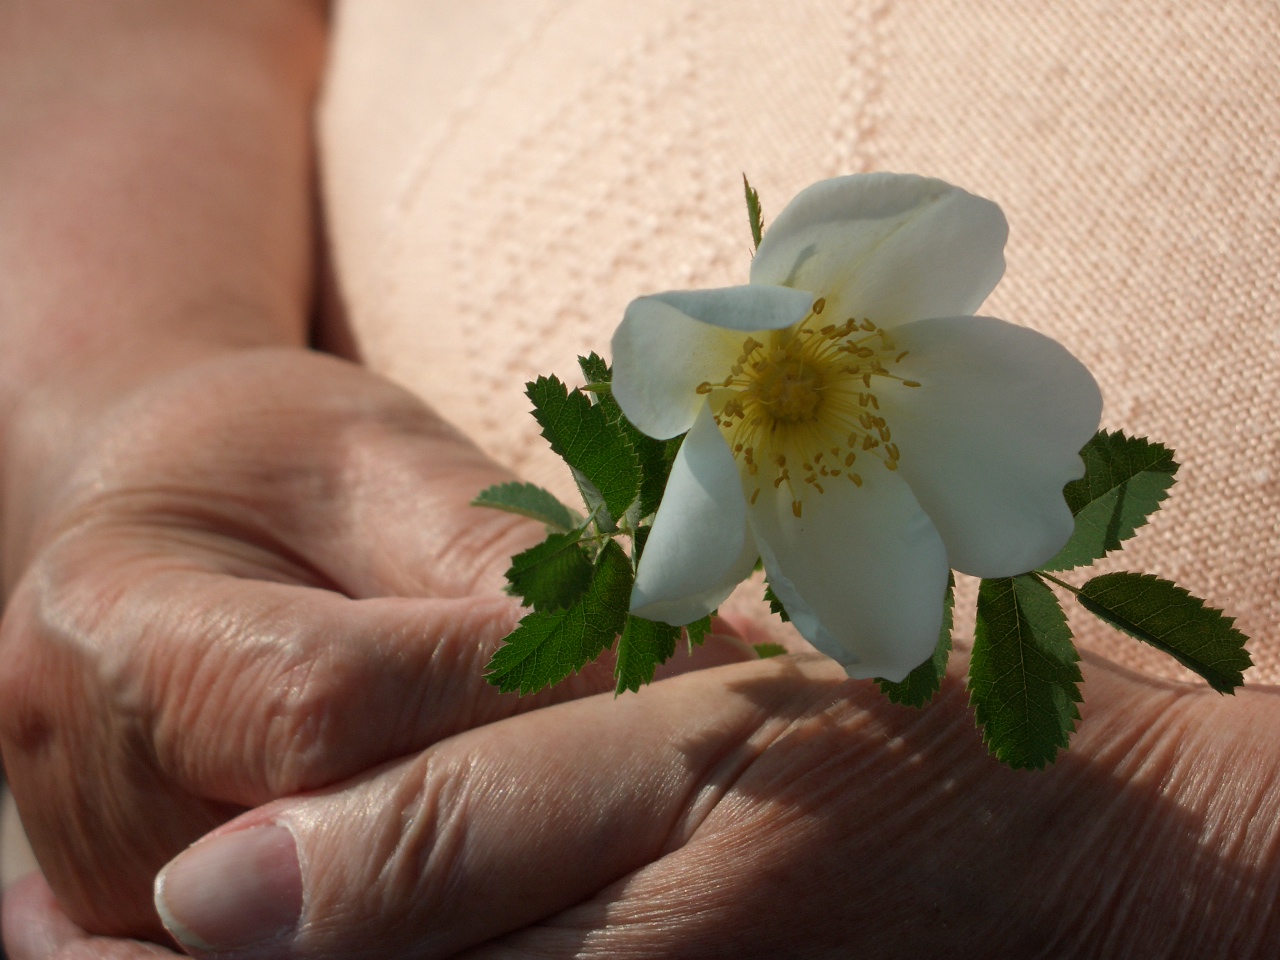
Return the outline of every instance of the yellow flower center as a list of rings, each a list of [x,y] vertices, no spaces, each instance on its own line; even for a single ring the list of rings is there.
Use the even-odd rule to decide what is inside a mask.
[[[845,481],[861,487],[863,462],[878,462],[891,471],[897,468],[900,456],[876,394],[877,381],[892,380],[910,388],[920,385],[891,371],[908,354],[897,351],[892,338],[868,319],[847,318],[843,323],[819,326],[826,300],[818,299],[809,315],[796,326],[766,334],[767,343],[748,336],[723,382],[699,384],[698,393],[708,395],[715,418],[734,455],[749,490],[750,503],[755,503],[763,487],[788,488],[795,517],[802,517],[804,496],[809,492],[824,493],[828,484]]]
[[[825,384],[822,368],[803,357],[793,357],[784,355],[776,361],[766,360],[760,364],[761,369],[746,389],[756,403],[765,408],[775,421],[790,424],[816,421],[822,402],[822,391]]]

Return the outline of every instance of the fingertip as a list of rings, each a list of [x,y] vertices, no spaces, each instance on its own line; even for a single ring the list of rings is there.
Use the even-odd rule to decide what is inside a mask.
[[[199,955],[221,955],[257,951],[288,936],[296,929],[303,906],[303,888],[297,842],[291,830],[277,822],[218,833],[194,845],[169,863],[155,879],[155,906],[167,930],[187,951]]]

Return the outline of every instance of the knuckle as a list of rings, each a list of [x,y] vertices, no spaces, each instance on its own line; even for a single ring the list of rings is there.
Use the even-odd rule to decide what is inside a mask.
[[[28,754],[48,746],[58,728],[83,722],[97,705],[94,689],[88,678],[105,670],[99,639],[103,624],[110,618],[113,603],[108,582],[81,574],[79,559],[64,550],[48,552],[29,567],[16,587],[0,622],[0,733],[11,746]]]
[[[284,643],[282,653],[265,683],[259,710],[262,755],[272,759],[266,772],[268,789],[274,795],[314,788],[355,772],[367,765],[385,738],[383,727],[387,711],[382,704],[370,708],[378,698],[379,673],[360,643],[296,638]]]
[[[425,754],[410,766],[390,807],[391,821],[385,821],[374,886],[383,894],[405,899],[428,912],[448,901],[451,891],[465,886],[464,875],[468,867],[468,825],[475,819],[469,814],[483,774],[469,758],[455,755]]]

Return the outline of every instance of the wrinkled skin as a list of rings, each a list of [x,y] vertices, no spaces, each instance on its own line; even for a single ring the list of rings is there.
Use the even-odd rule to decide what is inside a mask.
[[[511,555],[544,535],[536,523],[467,505],[481,488],[510,478],[408,394],[349,363],[301,350],[270,350],[212,358],[154,382],[105,412],[79,445],[71,478],[43,494],[42,521],[32,530],[10,529],[9,554],[23,570],[6,609],[0,641],[0,735],[13,788],[40,863],[71,918],[94,932],[167,938],[152,906],[152,883],[159,868],[196,838],[248,807],[343,779],[477,725],[545,703],[611,687],[610,664],[603,662],[541,699],[501,696],[481,679],[485,662],[520,614],[498,585]],[[721,640],[673,669],[743,657],[742,646]]]
[[[1268,955],[1276,945],[1273,774],[1235,761],[1263,750],[1274,709],[1271,694],[1245,693],[1236,701],[1137,679],[1101,664],[1088,665],[1089,708],[1073,752],[1044,775],[1003,770],[982,755],[954,679],[934,707],[923,713],[888,706],[864,685],[844,683],[826,661],[789,658],[686,674],[623,702],[593,697],[484,727],[341,788],[251,813],[249,821],[289,816],[308,855],[309,913],[295,949],[298,956],[631,957],[897,957],[1109,956],[1186,957]],[[88,937],[61,915],[37,883],[10,894],[5,923],[14,957],[160,956],[156,948]],[[560,801],[590,797],[590,818],[564,816]],[[510,778],[516,744],[522,778]]]
[[[805,656],[736,663],[743,655],[729,640],[679,667],[722,665],[667,678],[635,697],[591,696],[557,704],[498,696],[480,680],[480,668],[517,613],[498,589],[506,558],[540,534],[536,526],[464,506],[475,490],[504,476],[413,399],[352,365],[295,350],[236,355],[197,364],[132,396],[106,416],[84,448],[74,480],[48,497],[57,506],[30,536],[31,558],[5,615],[0,694],[6,761],[57,903],[36,877],[8,893],[5,943],[15,959],[171,956],[167,949],[102,935],[164,937],[150,901],[155,871],[199,836],[251,807],[232,827],[280,819],[293,827],[303,854],[307,910],[292,949],[295,956],[427,957],[919,957],[926,950],[949,956],[1268,956],[1278,941],[1276,696],[1267,689],[1234,696],[1143,679],[1095,659],[1087,662],[1084,719],[1071,752],[1044,774],[1003,769],[984,754],[955,676],[929,710],[890,706],[868,684],[848,682],[831,661]],[[607,665],[588,672],[553,696],[565,700],[608,687]]]

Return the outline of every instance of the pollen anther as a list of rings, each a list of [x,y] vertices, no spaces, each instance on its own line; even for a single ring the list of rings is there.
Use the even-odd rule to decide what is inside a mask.
[[[723,382],[705,381],[696,387],[698,395],[712,395],[713,414],[738,463],[751,504],[756,504],[767,479],[775,491],[785,487],[795,516],[800,518],[806,498],[826,494],[825,479],[844,476],[860,488],[864,476],[852,470],[859,452],[867,452],[890,470],[897,469],[901,456],[873,385],[874,378],[887,378],[909,386],[920,386],[891,371],[907,352],[897,352],[891,337],[868,318],[818,325],[816,317],[825,311],[826,298],[817,298],[807,318],[795,327],[766,333],[764,342],[746,336]],[[793,481],[788,464],[800,464],[800,472]]]

